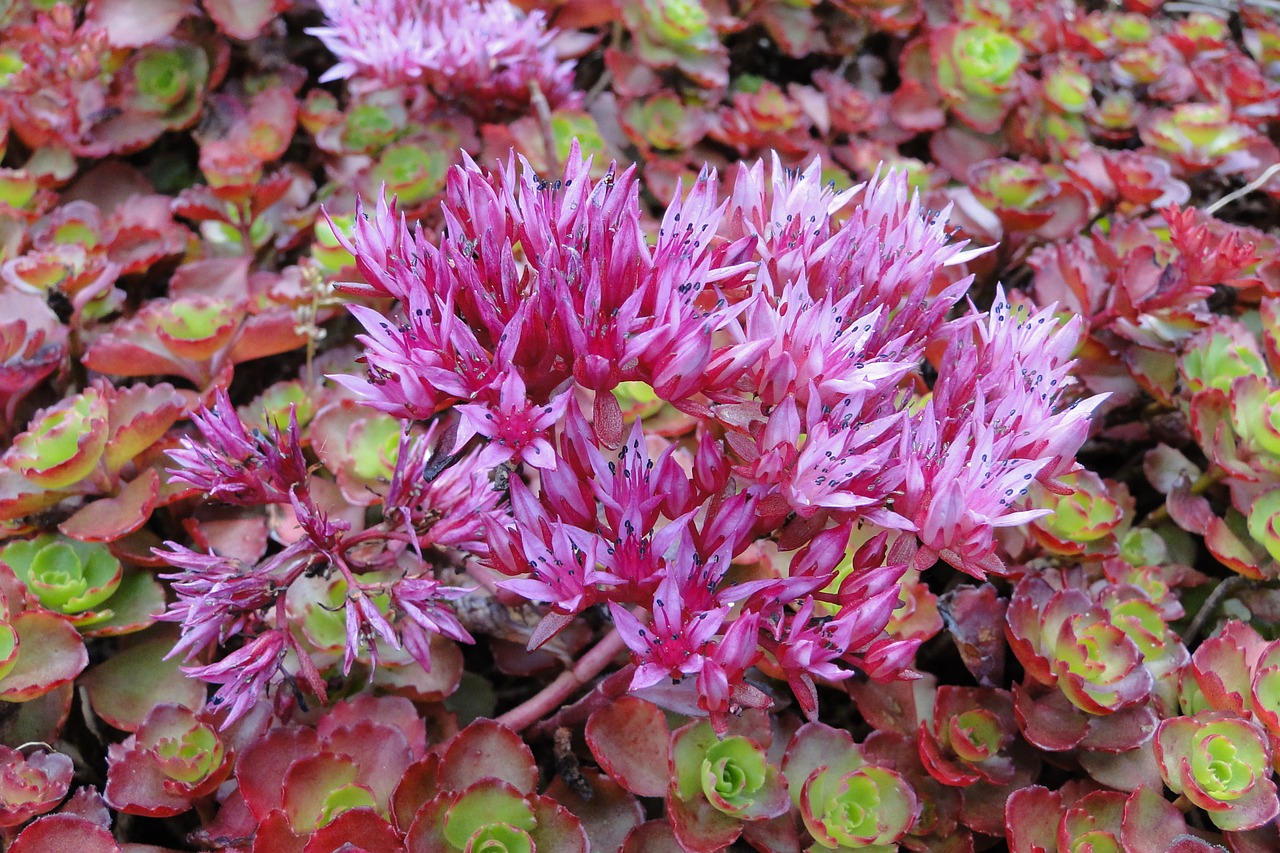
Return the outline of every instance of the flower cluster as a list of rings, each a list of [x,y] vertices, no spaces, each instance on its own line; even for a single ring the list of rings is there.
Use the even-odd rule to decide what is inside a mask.
[[[1048,311],[1020,317],[1001,296],[989,313],[945,319],[967,283],[934,280],[973,255],[945,238],[945,213],[926,217],[898,174],[871,181],[846,221],[834,218],[856,197],[822,185],[819,164],[791,173],[775,161],[767,183],[762,164],[740,171],[728,202],[718,204],[716,175],[703,171],[687,196],[672,200],[651,243],[643,237],[632,172],[591,178],[591,164],[575,152],[554,183],[511,163],[490,176],[470,162],[451,175],[441,244],[411,232],[385,200],[358,221],[350,248],[368,284],[351,289],[398,298],[402,314],[392,321],[370,308],[351,308],[365,329],[367,379],[336,378],[382,411],[413,420],[456,411],[456,453],[478,441],[483,465],[508,465],[513,524],[488,523],[489,564],[512,579],[499,586],[552,607],[531,641],[543,643],[592,606],[605,603],[637,666],[630,687],[679,708],[701,708],[722,732],[728,710],[767,701],[743,679],[748,668],[766,662],[791,682],[806,713],[816,715],[815,680],[840,681],[860,669],[884,679],[907,667],[918,640],[895,640],[884,634],[908,562],[925,569],[940,556],[978,577],[1004,568],[994,556],[994,531],[1041,515],[1023,508],[1028,485],[1070,472],[1098,397],[1059,412],[1076,325],[1059,328]],[[616,388],[635,382],[702,424],[682,469],[679,444],[645,432],[638,418],[625,436]],[[947,347],[931,394],[919,395],[920,362],[930,345]],[[776,536],[783,553],[776,562],[749,558],[746,549],[761,536]],[[840,576],[836,570],[855,525],[871,535]],[[536,491],[518,474],[525,463],[539,473]],[[590,423],[574,397],[593,398]]]
[[[351,79],[357,87],[408,84],[427,86],[440,100],[467,105],[475,114],[497,116],[527,107],[535,87],[551,106],[572,102],[572,63],[560,63],[552,43],[555,33],[547,28],[543,12],[523,12],[506,0],[451,0],[428,4],[399,0],[320,0],[327,19],[325,26],[308,28],[340,61],[321,76],[320,81]]]
[[[322,702],[328,694],[325,678],[304,639],[305,613],[295,617],[285,605],[291,588],[309,578],[332,578],[340,587],[337,607],[344,613],[341,673],[348,674],[362,653],[375,666],[379,658],[379,642],[406,652],[426,670],[431,670],[431,634],[468,642],[472,638],[444,603],[466,591],[439,583],[424,552],[434,549],[463,548],[483,553],[480,535],[485,517],[495,512],[497,498],[474,454],[457,462],[429,482],[423,472],[434,454],[442,452],[437,429],[401,438],[394,478],[386,486],[383,522],[361,529],[321,504],[302,454],[296,410],[290,409],[288,428],[269,425],[269,433],[249,432],[222,393],[216,406],[196,416],[202,439],[171,453],[180,466],[175,476],[233,505],[277,505],[292,513],[297,528],[288,546],[264,559],[249,561],[232,554],[201,553],[173,541],[159,554],[182,572],[168,576],[178,597],[164,617],[182,624],[183,636],[171,652],[189,660],[207,648],[239,637],[241,647],[215,663],[190,667],[190,674],[223,686],[213,703],[230,707],[227,723],[245,714],[268,687],[294,676]],[[326,607],[324,599],[312,599],[307,608]]]

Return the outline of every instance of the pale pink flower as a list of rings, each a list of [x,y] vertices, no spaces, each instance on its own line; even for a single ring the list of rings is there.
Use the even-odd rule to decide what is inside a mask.
[[[552,43],[556,31],[546,29],[545,16],[539,10],[525,14],[505,0],[318,0],[328,25],[309,29],[339,60],[319,80],[353,79],[358,87],[368,90],[387,85],[418,84],[427,86],[440,98],[453,101],[482,116],[495,118],[528,107],[531,85],[536,84],[553,107],[572,102],[573,62],[559,63]]]

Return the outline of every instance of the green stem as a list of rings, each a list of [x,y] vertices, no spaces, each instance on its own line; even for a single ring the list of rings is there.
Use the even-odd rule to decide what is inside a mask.
[[[1192,484],[1189,489],[1189,494],[1198,495],[1202,494],[1226,476],[1226,470],[1219,468],[1214,468],[1202,474]],[[1167,502],[1147,515],[1138,526],[1146,528],[1151,528],[1159,525],[1170,519],[1168,507]]]

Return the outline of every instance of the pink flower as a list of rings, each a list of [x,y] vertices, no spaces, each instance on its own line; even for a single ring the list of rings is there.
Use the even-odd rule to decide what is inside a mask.
[[[984,409],[980,405],[951,441],[940,440],[933,401],[928,403],[917,420],[911,455],[908,461],[902,512],[915,524],[922,547],[914,563],[923,570],[939,557],[958,569],[983,579],[988,572],[1002,573],[1005,566],[996,553],[995,528],[1020,525],[1045,515],[1049,510],[1019,510],[1019,503],[1034,478],[1046,466],[1046,460],[1010,458],[1010,438],[995,439],[995,429],[983,421]]]
[[[675,573],[669,573],[659,585],[654,597],[653,617],[649,626],[643,626],[629,610],[613,602],[609,605],[617,629],[628,646],[641,660],[629,688],[636,691],[656,685],[668,678],[677,679],[698,675],[706,664],[711,642],[730,611],[728,607],[686,612],[679,580]]]
[[[239,649],[212,665],[182,668],[187,674],[205,681],[224,685],[214,694],[211,705],[229,708],[224,727],[244,715],[257,701],[280,670],[286,651],[286,638],[280,630],[270,630],[247,642]]]
[[[486,467],[509,461],[527,463],[538,469],[554,469],[557,463],[554,451],[545,434],[564,414],[570,394],[561,393],[542,406],[528,399],[524,382],[514,367],[507,366],[498,384],[497,400],[461,405],[456,408],[461,415],[454,452],[463,447],[475,435],[489,439],[478,463]]]
[[[218,389],[213,409],[202,408],[191,417],[205,441],[198,442],[188,437],[181,438],[181,449],[168,452],[177,465],[168,472],[173,479],[195,486],[213,499],[235,504],[289,503],[293,487],[308,482],[307,464],[302,453],[296,413],[291,412],[289,428],[281,432],[272,422],[266,435],[257,429],[249,431],[239,418],[224,389]]]
[[[573,63],[558,63],[552,43],[555,32],[547,30],[542,12],[523,13],[506,0],[435,0],[429,4],[412,0],[319,0],[328,26],[308,28],[340,60],[319,79],[325,81],[354,78],[363,90],[381,86],[425,83],[442,99],[458,102],[481,116],[493,118],[528,107],[531,86],[536,84],[553,107],[572,102]]]

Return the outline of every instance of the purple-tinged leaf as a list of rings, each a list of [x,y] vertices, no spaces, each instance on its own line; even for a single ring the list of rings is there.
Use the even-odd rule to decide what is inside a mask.
[[[116,843],[110,831],[82,817],[58,814],[41,818],[26,827],[13,841],[7,853],[121,853],[121,849]]]
[[[1004,624],[1008,600],[998,595],[991,583],[976,587],[963,586],[942,597],[939,603],[939,609],[965,666],[982,687],[995,687],[1002,684],[1006,653],[1006,643],[1002,632],[996,627]]]
[[[676,836],[670,822],[666,820],[652,820],[640,825],[629,833],[620,853],[687,853]]]
[[[644,822],[644,809],[632,793],[609,777],[589,768],[581,768],[581,777],[590,788],[591,798],[585,799],[561,777],[557,777],[546,791],[546,796],[561,804],[580,820],[590,842],[590,850],[606,853],[619,850],[630,833]]]
[[[670,733],[663,713],[655,704],[627,695],[616,702],[601,707],[592,714],[586,726],[586,740],[592,754],[605,772],[630,792],[640,796],[659,797],[664,795],[669,782],[670,774],[666,759]]]
[[[1007,800],[1005,806],[1005,823],[1010,853],[1054,853],[1057,849],[1057,830],[1064,807],[1061,794],[1037,785],[1014,792]]]

